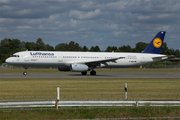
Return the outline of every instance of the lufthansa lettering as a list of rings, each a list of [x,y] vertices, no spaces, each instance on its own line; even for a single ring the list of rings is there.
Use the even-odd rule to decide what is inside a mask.
[[[46,53],[36,52],[34,53],[30,52],[30,55],[43,55],[54,56],[54,53]]]

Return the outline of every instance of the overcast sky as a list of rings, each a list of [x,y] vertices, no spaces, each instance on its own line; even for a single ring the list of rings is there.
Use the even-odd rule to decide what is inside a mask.
[[[156,34],[160,31],[166,31],[165,41],[169,48],[180,49],[180,0],[0,0],[0,40],[7,38],[16,38],[22,41],[29,42],[36,42],[37,38],[42,38],[45,44],[48,44],[55,47],[58,43],[68,43],[72,41],[78,42],[80,46],[85,46],[89,47],[98,45],[101,50],[105,50],[109,46],[115,46],[119,47],[123,45],[129,45],[134,48],[137,42],[144,42],[149,43]]]

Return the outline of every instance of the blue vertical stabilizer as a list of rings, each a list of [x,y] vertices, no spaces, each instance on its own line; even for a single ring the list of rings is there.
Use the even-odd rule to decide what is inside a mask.
[[[157,34],[148,45],[141,53],[145,53],[160,54],[161,52],[161,50],[163,43],[166,31],[165,33],[165,31],[161,31],[158,33]]]

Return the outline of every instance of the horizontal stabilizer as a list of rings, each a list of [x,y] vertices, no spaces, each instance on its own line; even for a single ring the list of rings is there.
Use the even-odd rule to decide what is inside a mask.
[[[168,56],[164,55],[162,56],[152,57],[152,59],[159,59],[163,60],[168,59]]]

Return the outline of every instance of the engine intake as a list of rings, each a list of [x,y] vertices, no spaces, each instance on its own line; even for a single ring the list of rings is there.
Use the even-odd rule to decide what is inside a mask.
[[[70,67],[71,71],[79,72],[83,72],[88,71],[89,67],[87,65],[83,64],[71,64]]]

